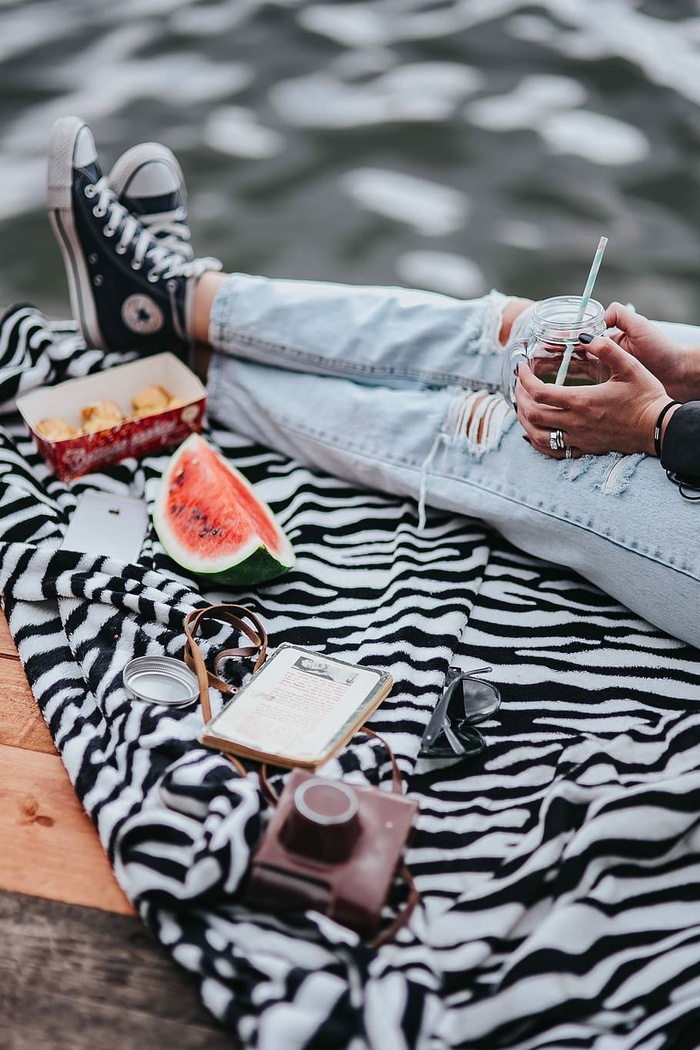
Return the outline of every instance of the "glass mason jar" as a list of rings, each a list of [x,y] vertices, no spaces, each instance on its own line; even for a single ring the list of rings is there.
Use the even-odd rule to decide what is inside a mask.
[[[589,385],[605,382],[610,376],[609,370],[587,351],[584,345],[578,343],[578,336],[584,332],[597,336],[604,335],[606,328],[603,305],[593,299],[589,300],[579,320],[582,296],[556,296],[536,303],[533,308],[530,332],[528,336],[508,345],[504,353],[502,376],[502,391],[509,403],[513,405],[517,365],[520,360],[526,359],[535,375],[543,382],[554,384],[570,347],[570,355],[562,385]]]

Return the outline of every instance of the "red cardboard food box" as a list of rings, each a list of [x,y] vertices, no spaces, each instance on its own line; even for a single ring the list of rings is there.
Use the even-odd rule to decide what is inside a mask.
[[[194,373],[172,353],[162,353],[59,384],[35,390],[17,399],[17,406],[27,424],[42,457],[60,479],[69,480],[128,457],[138,457],[177,445],[191,433],[202,429],[206,404],[206,390]],[[35,429],[42,419],[60,417],[76,428],[81,428],[81,410],[87,406],[106,399],[116,402],[125,418],[113,426],[61,440],[50,440]],[[150,386],[160,386],[178,401],[177,405],[151,415],[135,416],[131,399]]]

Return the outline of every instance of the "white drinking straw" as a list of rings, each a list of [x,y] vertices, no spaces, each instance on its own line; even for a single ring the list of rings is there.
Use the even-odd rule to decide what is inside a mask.
[[[602,236],[600,240],[587,278],[578,312],[574,322],[574,327],[578,326],[583,319],[588,305],[608,241],[607,237]],[[565,380],[568,370],[570,360],[574,350],[574,344],[567,342],[565,350],[555,381],[555,385],[562,385]]]

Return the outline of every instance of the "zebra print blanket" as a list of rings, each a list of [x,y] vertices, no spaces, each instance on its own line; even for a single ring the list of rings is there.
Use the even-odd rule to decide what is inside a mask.
[[[4,317],[0,331],[1,446],[0,585],[11,630],[37,699],[80,798],[94,821],[121,885],[175,961],[198,977],[204,1002],[248,1046],[271,1050],[446,1050],[450,1048],[649,1050],[696,1048],[700,1043],[700,913],[696,907],[700,877],[700,668],[698,652],[660,633],[578,578],[514,551],[477,522],[433,511],[422,530],[411,502],[353,489],[245,441],[213,420],[210,435],[272,505],[295,546],[299,564],[288,576],[256,589],[205,594],[165,556],[152,531],[133,565],[59,549],[78,494],[89,488],[153,499],[164,457],[127,462],[69,484],[57,481],[38,459],[13,408],[18,391],[115,364],[108,355],[87,350],[71,332],[51,330],[37,311],[16,307]],[[370,722],[395,751],[408,790],[420,803],[420,815],[408,858],[422,902],[397,940],[375,951],[329,919],[312,912],[287,919],[250,911],[241,903],[238,890],[269,813],[254,769],[244,780],[223,757],[196,744],[202,714],[130,704],[121,683],[121,669],[135,654],[182,654],[184,616],[216,599],[244,603],[263,619],[274,645],[286,641],[392,671],[396,686]],[[455,659],[467,667],[489,663],[504,700],[496,720],[486,723],[487,751],[469,761],[418,758],[419,737],[439,696],[448,665]],[[360,734],[323,773],[360,784],[388,786],[391,771],[382,743]],[[214,633],[204,645],[221,646]]]

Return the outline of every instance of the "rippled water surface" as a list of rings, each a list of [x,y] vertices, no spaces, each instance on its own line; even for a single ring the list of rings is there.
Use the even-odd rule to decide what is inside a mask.
[[[544,0],[538,4],[510,0],[375,0],[346,3],[312,3],[305,0],[223,0],[200,4],[185,0],[45,0],[9,4],[0,2],[0,303],[30,299],[56,315],[68,313],[64,273],[44,211],[45,146],[54,119],[73,112],[91,123],[106,167],[134,142],[158,138],[177,152],[188,180],[195,245],[201,253],[220,255],[227,268],[292,277],[409,284],[470,296],[492,288],[537,297],[581,290],[600,234],[610,238],[595,294],[631,301],[651,316],[700,321],[700,4],[689,0]]]

